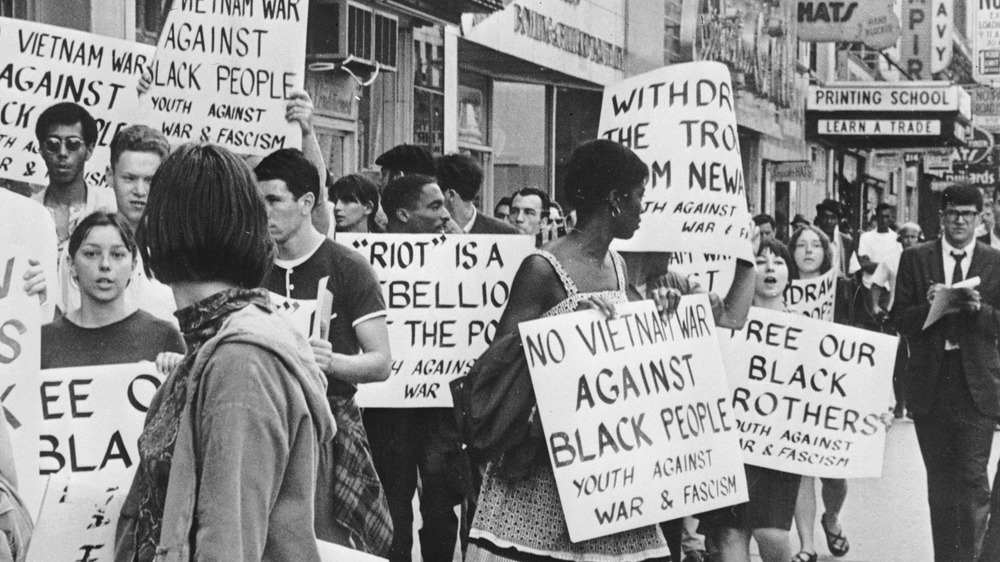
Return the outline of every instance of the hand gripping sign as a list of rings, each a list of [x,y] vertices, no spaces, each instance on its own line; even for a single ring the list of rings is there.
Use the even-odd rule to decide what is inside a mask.
[[[668,66],[631,78],[605,89],[598,135],[630,147],[649,167],[641,226],[632,239],[615,242],[615,249],[626,251],[669,251],[719,254],[752,261],[751,242],[753,227],[747,206],[735,111],[735,95],[727,68],[717,62],[696,62]]]
[[[785,313],[753,307],[742,330],[721,330],[719,336],[745,461],[749,464],[803,475],[833,478],[881,477],[886,430],[880,418],[890,402],[891,380],[898,341],[895,337],[814,319],[798,314]]]
[[[467,374],[473,363],[489,346],[507,301],[514,276],[524,258],[534,250],[534,237],[516,235],[365,234],[338,234],[337,241],[361,253],[374,268],[381,283],[387,310],[387,319],[392,356],[391,374],[387,381],[360,385],[356,398],[362,407],[450,407],[452,402],[448,384],[454,378]]]
[[[175,0],[159,37],[152,69],[152,86],[141,102],[144,122],[164,132],[172,144],[205,141],[221,145],[239,154],[264,155],[281,148],[300,148],[301,131],[298,125],[285,120],[286,101],[292,91],[303,88],[304,78],[308,0],[248,0],[237,2],[211,2],[203,0]]]
[[[571,540],[582,541],[747,501],[747,489],[734,418],[716,338],[716,329],[707,295],[683,297],[676,313],[664,322],[651,301],[616,306],[619,316],[613,320],[591,310],[525,322],[519,326],[553,470]]]

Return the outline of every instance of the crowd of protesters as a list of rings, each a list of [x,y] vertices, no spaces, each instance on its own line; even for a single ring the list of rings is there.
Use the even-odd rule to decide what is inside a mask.
[[[302,128],[304,150],[280,149],[255,162],[208,143],[171,148],[161,133],[140,125],[125,127],[113,138],[107,188],[86,185],[84,172],[96,141],[96,123],[83,107],[59,103],[39,115],[36,135],[50,183],[25,197],[0,189],[4,233],[15,233],[45,250],[32,258],[22,290],[38,299],[47,322],[42,331],[42,369],[154,360],[167,377],[151,403],[139,444],[138,468],[119,517],[114,559],[127,562],[169,559],[318,560],[317,538],[398,561],[412,559],[415,493],[420,509],[419,551],[424,560],[548,560],[749,560],[751,538],[766,562],[816,562],[819,552],[813,530],[818,513],[829,553],[844,557],[851,547],[839,512],[847,499],[846,480],[820,479],[823,512],[818,512],[815,478],[746,465],[750,502],[583,542],[571,542],[548,456],[538,430],[487,463],[469,457],[452,408],[359,408],[354,398],[359,386],[387,379],[392,355],[382,290],[377,275],[361,255],[335,241],[336,233],[531,235],[539,248],[518,269],[492,345],[517,350],[517,324],[591,307],[612,317],[615,305],[649,297],[668,315],[683,295],[706,291],[672,269],[669,253],[612,251],[613,240],[631,238],[639,227],[649,169],[630,149],[606,140],[579,145],[565,165],[565,208],[538,187],[517,187],[486,216],[476,204],[484,174],[473,158],[458,153],[435,157],[419,146],[400,145],[378,157],[382,180],[359,174],[329,179],[312,127],[312,101],[301,91],[289,101],[287,118]],[[984,203],[978,189],[953,185],[942,196],[943,238],[923,245],[917,224],[894,225],[895,209],[880,204],[873,228],[854,241],[840,226],[845,212],[836,200],[822,201],[813,224],[798,215],[786,246],[772,217],[756,216],[755,263],[737,261],[733,284],[725,296],[708,295],[718,326],[740,329],[751,306],[788,312],[783,296],[788,282],[837,272],[836,322],[902,335],[892,380],[896,389],[895,418],[913,418],[925,464],[936,560],[992,560],[1000,549],[1000,530],[987,526],[1000,501],[991,497],[985,468],[1000,409],[1000,307],[1000,230],[976,230]],[[955,297],[959,313],[927,331],[920,327],[934,298],[944,287],[975,275],[983,281]],[[329,302],[317,327],[281,317],[304,300]],[[12,559],[24,559],[31,519],[6,528]],[[0,492],[12,494],[16,481],[0,438]],[[790,534],[794,520],[801,550],[792,554]],[[532,413],[533,403],[510,404]]]

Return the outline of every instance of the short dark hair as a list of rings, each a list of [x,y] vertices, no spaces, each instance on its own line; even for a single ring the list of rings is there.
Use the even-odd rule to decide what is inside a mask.
[[[338,200],[358,202],[363,205],[371,204],[373,211],[368,217],[368,223],[369,231],[375,231],[377,226],[376,216],[380,205],[380,197],[377,183],[366,176],[359,174],[351,174],[342,177],[331,184],[328,191],[329,199],[334,202]]]
[[[436,180],[432,177],[420,174],[414,174],[393,179],[385,187],[382,194],[382,204],[384,212],[390,221],[394,221],[396,213],[399,209],[412,209],[419,199],[424,186],[436,183]]]
[[[810,231],[818,235],[824,253],[824,257],[820,266],[820,273],[826,273],[832,268],[833,262],[832,248],[830,239],[822,230],[815,226],[807,224],[795,230],[789,239],[786,250],[790,252],[792,258],[789,264],[789,273],[790,279],[798,279],[800,274],[798,267],[794,260],[794,252],[799,239],[805,231]]]
[[[180,147],[164,161],[152,179],[146,212],[140,224],[140,235],[148,249],[148,262],[158,280],[167,284],[186,281],[224,281],[243,288],[259,287],[271,267],[275,251],[275,244],[268,230],[266,206],[258,191],[253,174],[243,160],[218,145],[190,143]]]
[[[98,133],[96,121],[86,109],[74,102],[59,102],[45,109],[38,117],[35,128],[35,137],[40,144],[48,135],[52,127],[60,125],[71,126],[77,123],[81,124],[84,143],[88,148],[93,148],[97,141]]]
[[[71,260],[82,245],[90,231],[95,228],[105,226],[110,226],[116,229],[120,235],[124,244],[132,255],[133,261],[137,256],[137,247],[134,235],[129,225],[117,214],[106,211],[96,211],[86,217],[78,224],[69,238],[68,249],[68,254]]]
[[[895,210],[894,206],[888,203],[882,203],[878,204],[875,209],[875,215],[880,214],[884,210]]]
[[[649,174],[647,165],[630,149],[618,143],[605,139],[598,139],[583,143],[574,150],[566,164],[564,180],[566,199],[581,215],[588,214],[593,210],[607,203],[607,198],[611,191],[629,189],[645,183]]]
[[[964,205],[974,205],[977,211],[982,211],[984,203],[982,193],[979,188],[972,185],[964,184],[956,184],[950,186],[945,189],[941,196],[940,205],[941,209],[945,209],[949,205],[961,206]]]
[[[316,168],[304,155],[300,150],[292,148],[284,148],[273,152],[260,161],[254,169],[257,181],[263,181],[282,180],[297,201],[306,194],[311,192],[314,196],[314,205],[320,200],[320,183],[319,174]]]
[[[820,203],[816,205],[817,216],[824,211],[829,211],[839,218],[843,218],[843,211],[840,203],[835,200],[827,198]]]
[[[146,152],[158,155],[161,159],[165,159],[170,154],[170,146],[166,137],[159,131],[148,126],[139,124],[126,127],[117,132],[111,142],[110,147],[111,156],[110,165],[114,170],[122,153],[127,151],[134,152]]]
[[[501,206],[505,205],[509,207],[512,202],[512,196],[505,196],[500,199],[496,204],[494,208],[494,212]]]
[[[548,218],[551,205],[551,199],[547,193],[537,188],[531,187],[526,187],[515,192],[511,198],[511,205],[513,204],[513,200],[518,197],[525,197],[534,195],[539,197],[541,202],[540,216],[543,218]]]
[[[756,256],[762,256],[767,251],[778,257],[782,258],[785,262],[789,270],[789,274],[788,278],[789,282],[793,279],[792,272],[795,271],[794,261],[792,258],[787,246],[782,242],[776,238],[768,238],[761,241]]]
[[[438,183],[442,191],[453,190],[458,194],[463,201],[472,201],[480,191],[483,179],[483,171],[479,164],[469,155],[454,153],[437,158],[435,164]]]
[[[432,176],[436,173],[434,160],[432,154],[427,148],[417,145],[402,144],[394,147],[382,154],[375,160],[375,164],[385,168],[401,172],[405,174],[418,174]]]
[[[753,217],[753,221],[756,226],[760,226],[764,224],[769,224],[773,227],[777,226],[775,220],[772,216],[763,213]]]

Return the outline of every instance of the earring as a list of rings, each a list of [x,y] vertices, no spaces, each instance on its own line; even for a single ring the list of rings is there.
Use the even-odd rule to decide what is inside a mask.
[[[620,214],[620,208],[617,206],[612,205],[611,208],[611,214],[612,218],[617,218]]]

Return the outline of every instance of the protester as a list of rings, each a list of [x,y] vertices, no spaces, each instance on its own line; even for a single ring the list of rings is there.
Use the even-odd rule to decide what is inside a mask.
[[[135,233],[145,210],[150,182],[161,162],[170,152],[169,143],[162,133],[144,125],[132,125],[119,130],[112,139],[110,147],[111,157],[106,176],[115,196],[119,219]],[[163,320],[176,324],[173,314],[176,308],[171,290],[164,285],[151,278],[148,269],[138,256],[131,278],[125,290],[125,297],[129,306],[138,307]],[[70,274],[70,268],[62,268],[61,285],[67,289],[63,294],[64,310],[73,310],[80,307],[80,291]]]
[[[450,154],[437,158],[436,163],[436,174],[439,186],[444,195],[447,209],[452,219],[463,233],[474,234],[512,234],[518,232],[512,226],[477,211],[474,201],[480,192],[483,176],[483,170],[476,161],[467,155],[459,154]]]
[[[41,369],[154,361],[164,352],[184,354],[185,346],[180,334],[170,323],[159,319],[127,302],[125,291],[136,265],[137,249],[131,230],[121,218],[110,213],[98,211],[83,219],[77,226],[69,240],[68,248],[70,274],[79,291],[80,306],[42,327],[41,348]]]
[[[567,231],[566,224],[566,219],[561,206],[557,201],[551,200],[548,207],[549,212],[548,217],[548,227],[547,232],[549,240],[566,235]]]
[[[894,304],[900,254],[896,255],[881,263],[872,275],[871,305],[879,319],[884,323],[894,324],[889,312]],[[893,410],[895,419],[902,419],[906,415],[905,408],[905,388],[907,377],[906,371],[909,354],[907,338],[900,334],[893,374],[893,386],[895,402]],[[923,241],[922,231],[918,223],[908,222],[898,227],[898,238],[903,250],[913,247],[919,242]]]
[[[628,269],[630,288],[634,291],[632,298],[648,298],[658,303],[665,302],[671,306],[663,313],[670,314],[682,295],[707,294],[712,308],[715,324],[720,327],[739,329],[743,327],[752,302],[755,284],[755,265],[738,259],[733,282],[724,302],[714,293],[708,292],[698,283],[669,270],[671,254],[666,252],[624,252],[623,256]],[[703,536],[697,533],[699,521],[691,516],[661,523],[661,529],[672,553],[681,552],[685,555],[683,562],[700,562],[705,559],[706,549]],[[760,229],[755,229],[754,246],[760,243]]]
[[[436,172],[435,164],[433,156],[429,150],[422,146],[407,144],[400,144],[382,154],[375,160],[375,164],[381,167],[383,184],[387,184],[394,179],[408,175],[415,174],[433,177]]]
[[[818,227],[807,225],[794,232],[789,241],[793,260],[790,265],[790,278],[804,280],[815,279],[829,272],[833,265],[833,255],[829,238]],[[820,520],[831,554],[838,557],[844,556],[849,550],[849,544],[839,521],[839,515],[847,494],[847,480],[835,478],[821,478],[822,496],[825,510]],[[814,477],[803,476],[799,486],[794,519],[800,542],[800,551],[792,558],[792,562],[816,562],[818,556],[815,544],[815,520],[817,507]]]
[[[266,210],[249,169],[240,159],[219,146],[182,145],[162,165],[153,178],[143,229],[151,268],[173,291],[179,307],[177,315],[189,349],[182,363],[169,374],[151,402],[139,446],[137,469],[117,526],[115,560],[143,562],[165,558],[319,561],[316,533],[327,526],[321,517],[314,518],[317,495],[317,464],[330,455],[335,428],[324,391],[325,383],[306,341],[273,312],[261,284],[274,256],[274,245],[268,233]]]
[[[892,310],[899,331],[909,339],[911,355],[905,401],[914,419],[917,438],[926,471],[935,561],[974,561],[979,554],[990,510],[990,487],[987,468],[995,429],[1000,412],[1000,354],[996,342],[1000,312],[1000,254],[973,238],[983,204],[982,193],[975,186],[951,185],[941,195],[943,238],[906,249],[900,259],[895,301]],[[981,279],[977,288],[952,289],[949,296],[956,310],[925,328],[924,324],[935,300],[957,282],[974,277]]]
[[[1000,214],[1000,186],[997,186],[993,191],[991,202],[993,204],[989,207],[990,213],[991,223],[989,227],[985,229],[985,233],[978,237],[978,241],[1000,250],[1000,225],[996,219]],[[984,206],[984,225],[986,213],[987,208]]]
[[[749,548],[751,536],[756,539],[763,562],[789,562],[791,555],[789,535],[800,481],[799,475],[751,465],[745,465],[749,502],[699,515],[707,528],[707,534],[718,556],[711,559],[723,562],[748,562],[750,558]],[[774,238],[761,242],[756,257],[756,278],[753,306],[788,312],[783,299],[783,294],[789,279],[789,266],[792,262],[786,246]]]
[[[419,476],[421,490],[419,500],[423,526],[419,532],[421,554],[424,560],[452,560],[459,528],[455,509],[471,492],[471,473],[468,456],[461,450],[457,425],[451,408],[366,408],[363,417],[377,471],[385,490],[395,532],[388,557],[390,561],[407,561],[411,560],[413,518],[412,503]],[[429,234],[442,232],[450,217],[440,188],[432,177],[416,174],[397,178],[389,182],[383,193],[383,207],[388,219],[387,232],[391,234]]]
[[[66,243],[78,223],[85,217],[98,210],[116,211],[114,192],[106,188],[92,187],[87,185],[85,174],[86,163],[91,157],[98,135],[97,123],[87,110],[74,102],[61,102],[48,107],[39,115],[35,129],[39,153],[46,165],[49,183],[46,187],[33,195],[33,199],[44,205],[50,212],[55,224],[59,254],[57,264],[59,279],[68,279],[66,249]],[[71,307],[66,301],[71,295],[75,296],[76,290],[67,283],[59,283],[60,293],[50,293],[58,309],[64,313]]]
[[[510,214],[511,197],[506,196],[501,198],[494,208],[494,218],[509,223],[508,219]]]
[[[338,428],[334,438],[333,487],[333,514],[339,530],[336,543],[379,555],[386,553],[391,543],[392,527],[385,499],[374,467],[368,442],[354,397],[359,383],[378,382],[388,378],[391,359],[381,288],[372,268],[361,255],[319,233],[311,223],[311,213],[321,187],[315,169],[299,150],[281,149],[265,157],[255,168],[259,189],[267,208],[268,227],[277,247],[276,259],[262,286],[270,291],[273,302],[323,315],[321,322],[328,334],[309,334],[309,325],[297,327],[309,339],[316,361],[327,380],[326,394]],[[319,284],[325,278],[331,311],[319,310]],[[279,313],[287,307],[278,305]]]
[[[540,234],[548,228],[548,216],[550,204],[550,199],[547,193],[536,188],[522,188],[513,195],[510,213],[508,220],[520,233],[536,236],[536,242],[541,242]]]
[[[579,227],[567,236],[555,240],[522,263],[513,283],[507,306],[498,328],[495,340],[515,332],[520,322],[572,312],[582,307],[596,308],[613,317],[615,304],[625,303],[627,284],[622,257],[608,249],[613,238],[630,239],[638,228],[648,170],[646,166],[631,150],[609,140],[596,140],[583,144],[574,151],[566,165],[566,195],[578,211]],[[551,465],[541,440],[530,440],[516,446],[487,466],[478,508],[473,522],[467,561],[549,559],[594,560],[640,560],[667,556],[668,550],[658,526],[652,525],[631,531],[575,543],[570,541]]]
[[[775,219],[771,216],[767,214],[759,214],[753,218],[753,222],[760,230],[760,235],[762,240],[766,240],[777,236]]]
[[[382,232],[381,228],[376,221],[376,217],[380,209],[380,197],[377,184],[366,176],[359,174],[350,174],[339,179],[329,187],[329,198],[334,204],[334,220],[336,232]]]

